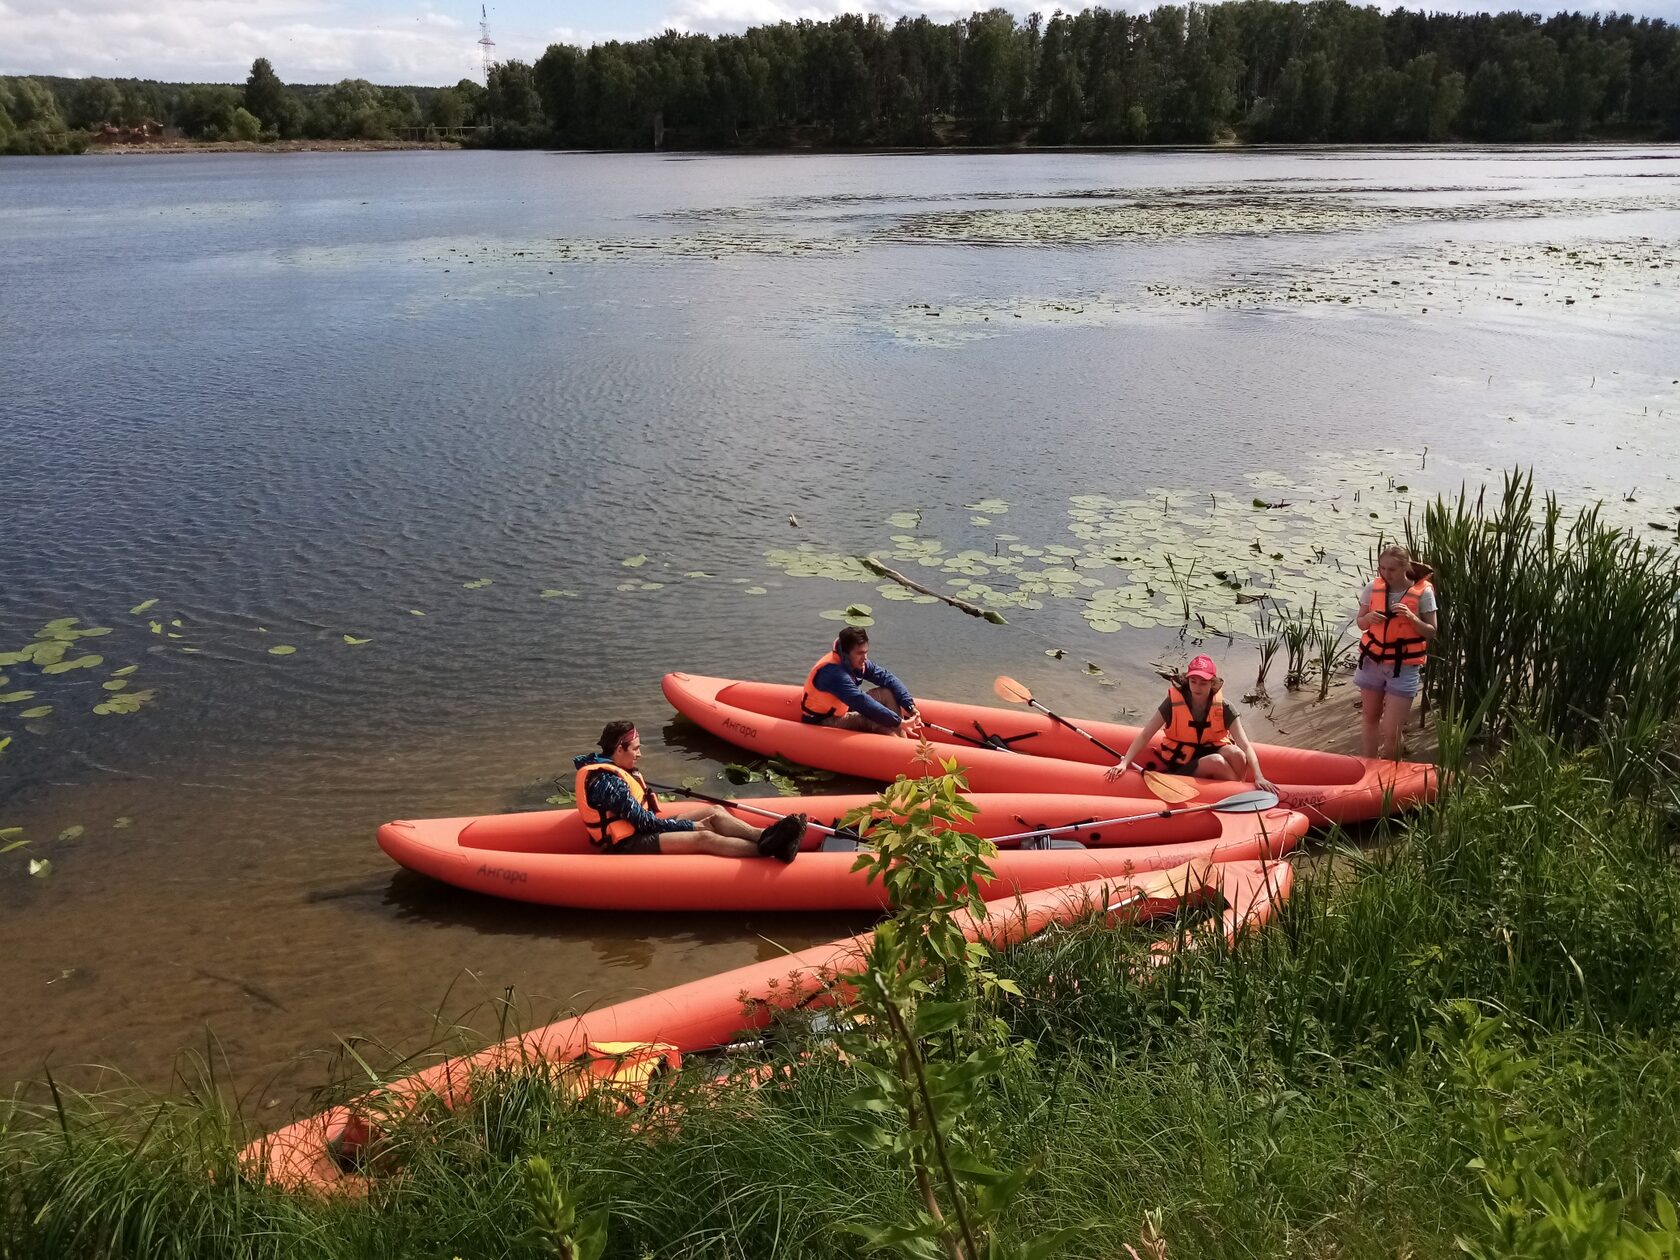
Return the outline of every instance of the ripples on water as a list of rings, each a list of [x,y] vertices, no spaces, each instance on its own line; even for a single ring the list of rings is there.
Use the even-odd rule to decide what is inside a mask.
[[[833,629],[817,616],[861,591],[768,569],[763,553],[804,541],[842,553],[884,545],[889,512],[918,506],[978,547],[997,533],[1064,542],[1069,497],[1175,486],[1241,493],[1249,476],[1324,450],[1391,460],[1417,490],[1529,461],[1548,484],[1680,501],[1660,411],[1673,415],[1675,150],[1454,154],[1010,155],[661,159],[656,156],[436,153],[7,161],[1,191],[0,336],[10,355],[0,410],[0,651],[59,615],[115,629],[98,643],[110,666],[132,662],[158,699],[132,717],[92,717],[96,679],[69,676],[52,718],[23,724],[1,705],[0,822],[44,837],[79,822],[82,840],[38,843],[56,865],[46,882],[0,856],[0,946],[14,962],[0,980],[0,1070],[99,1058],[155,1081],[207,1022],[243,1081],[345,1031],[418,1039],[458,974],[473,1002],[510,984],[553,1007],[623,996],[835,935],[848,923],[572,916],[465,897],[392,872],[371,838],[383,819],[536,805],[609,716],[640,720],[661,774],[731,756],[669,721],[656,682],[670,668],[797,679]],[[981,700],[992,674],[1009,669],[1067,708],[1105,714],[1152,699],[1146,666],[1170,634],[1093,635],[1074,611],[1054,606],[991,628],[942,608],[875,601],[880,656],[925,691]],[[1658,254],[1567,309],[1502,300],[1554,273],[1505,277],[1423,316],[1431,284],[1465,286],[1443,255],[1644,238]],[[1308,304],[1304,287],[1400,277],[1403,293]],[[963,503],[1008,499],[1010,515],[972,530]],[[635,554],[659,591],[617,591]],[[1106,690],[1077,669],[1095,656],[1108,666]],[[308,1064],[282,1077],[294,1089],[320,1074]]]

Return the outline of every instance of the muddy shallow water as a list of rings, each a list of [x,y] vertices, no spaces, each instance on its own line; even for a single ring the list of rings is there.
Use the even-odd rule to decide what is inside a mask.
[[[181,1049],[212,1047],[228,1077],[280,1112],[327,1075],[340,1036],[413,1051],[458,1017],[481,1031],[662,986],[831,937],[858,925],[844,918],[588,916],[477,899],[393,870],[372,842],[384,819],[540,806],[608,717],[639,720],[659,775],[714,775],[736,755],[670,717],[657,686],[666,669],[799,679],[850,607],[868,606],[879,658],[923,692],[979,701],[1009,671],[1065,711],[1111,717],[1154,701],[1153,665],[1212,649],[1239,691],[1253,681],[1255,611],[1318,599],[1347,617],[1368,552],[1418,497],[1522,462],[1572,502],[1602,496],[1618,519],[1665,542],[1678,520],[1680,149],[700,158],[576,154],[396,153],[157,159],[134,164],[9,160],[0,181],[0,335],[9,351],[0,407],[0,660],[74,616],[66,669],[0,664],[0,982],[0,1076],[105,1064],[162,1085]],[[1336,694],[1255,707],[1251,720],[1283,741],[1351,747],[1354,713]],[[867,551],[1008,619],[991,626],[859,574],[846,558]]]

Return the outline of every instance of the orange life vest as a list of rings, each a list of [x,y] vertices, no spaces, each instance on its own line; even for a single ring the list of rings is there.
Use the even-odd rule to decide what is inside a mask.
[[[1370,609],[1385,614],[1384,618],[1365,628],[1360,641],[1361,662],[1368,659],[1384,665],[1391,664],[1397,676],[1404,665],[1422,666],[1427,661],[1427,643],[1405,618],[1397,616],[1389,610],[1387,583],[1379,576],[1374,579]],[[1432,587],[1427,578],[1419,578],[1405,592],[1399,602],[1421,617],[1420,604],[1422,594]]]
[[[1175,768],[1187,767],[1195,756],[1197,749],[1205,745],[1222,746],[1232,741],[1225,721],[1223,689],[1217,688],[1210,699],[1206,714],[1200,722],[1194,718],[1187,686],[1173,686],[1168,692],[1169,716],[1164,726],[1159,755],[1167,766]]]
[[[815,664],[809,672],[801,696],[801,711],[805,718],[815,720],[841,716],[849,711],[846,702],[817,686],[816,679],[819,672],[827,666],[844,663],[837,650],[831,650]]]
[[[574,793],[576,807],[583,821],[589,841],[599,847],[620,843],[636,834],[636,826],[626,819],[605,816],[588,802],[586,778],[593,773],[604,772],[616,775],[625,781],[635,802],[651,812],[658,813],[658,800],[640,774],[626,770],[611,762],[592,762],[581,767],[576,774]]]

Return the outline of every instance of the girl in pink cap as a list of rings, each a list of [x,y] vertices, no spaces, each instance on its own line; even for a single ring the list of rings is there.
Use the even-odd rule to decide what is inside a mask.
[[[1238,714],[1224,699],[1217,668],[1210,656],[1199,655],[1190,662],[1183,680],[1172,685],[1165,700],[1140,731],[1120,763],[1107,773],[1114,780],[1127,770],[1158,731],[1163,737],[1154,759],[1166,772],[1220,780],[1251,779],[1259,789],[1274,790],[1263,774],[1257,753],[1242,727]]]

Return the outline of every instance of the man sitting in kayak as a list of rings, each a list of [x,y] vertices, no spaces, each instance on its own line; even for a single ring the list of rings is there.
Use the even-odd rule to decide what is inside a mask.
[[[907,689],[893,674],[868,659],[868,633],[861,627],[849,626],[841,631],[832,649],[813,666],[805,682],[801,699],[802,721],[809,724],[835,726],[849,730],[894,734],[916,739],[921,733],[921,718]],[[876,685],[867,694],[859,685],[862,680]]]
[[[794,861],[808,822],[807,814],[794,814],[762,829],[747,824],[717,805],[684,819],[661,816],[657,798],[637,769],[643,752],[639,734],[630,721],[615,721],[604,727],[600,741],[601,752],[576,756],[575,799],[591,844],[603,852],[618,854],[704,854],[742,858],[774,856],[785,863]]]
[[[1224,699],[1215,662],[1209,656],[1199,655],[1189,663],[1183,682],[1171,685],[1167,697],[1140,731],[1120,763],[1108,771],[1110,781],[1122,776],[1157,732],[1165,730],[1158,756],[1162,771],[1207,779],[1230,780],[1251,779],[1259,790],[1275,790],[1261,770],[1258,755],[1242,727],[1237,713]]]

